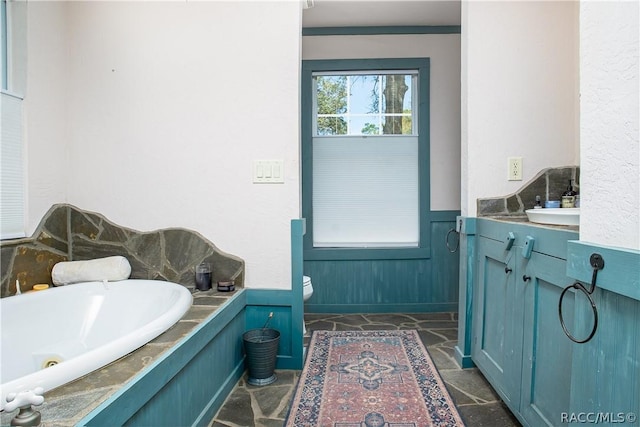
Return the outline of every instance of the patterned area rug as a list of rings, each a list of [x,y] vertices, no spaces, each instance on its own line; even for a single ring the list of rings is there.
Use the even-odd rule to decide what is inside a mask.
[[[323,427],[413,427],[436,426],[460,426],[464,425],[443,382],[416,331],[412,330],[395,331],[314,331],[309,347],[309,351],[285,426],[290,427],[316,426]]]

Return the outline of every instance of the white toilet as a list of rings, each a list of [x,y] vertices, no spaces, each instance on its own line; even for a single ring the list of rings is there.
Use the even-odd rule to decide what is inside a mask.
[[[311,281],[311,278],[307,276],[303,276],[303,301],[305,302],[311,297],[313,293],[313,289]],[[303,320],[303,335],[306,335],[306,327],[304,323],[304,318]]]
[[[313,292],[313,286],[312,288],[311,278],[308,276],[303,276],[303,301],[305,302],[312,296]]]

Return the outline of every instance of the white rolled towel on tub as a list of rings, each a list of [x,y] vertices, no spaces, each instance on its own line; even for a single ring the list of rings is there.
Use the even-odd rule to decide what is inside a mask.
[[[117,281],[129,278],[131,272],[131,268],[130,264],[126,258],[122,256],[112,256],[103,258],[81,261],[66,261],[55,264],[52,270],[52,280],[55,285],[65,285],[75,283],[106,280],[111,281]]]

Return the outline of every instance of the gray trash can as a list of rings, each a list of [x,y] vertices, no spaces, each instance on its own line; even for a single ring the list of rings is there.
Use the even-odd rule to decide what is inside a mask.
[[[280,336],[280,332],[274,329],[268,328],[261,328],[247,331],[243,335],[243,340],[246,356],[245,360],[248,371],[248,383],[252,385],[265,385],[270,384],[276,381],[278,377],[274,374],[277,358],[277,353]]]

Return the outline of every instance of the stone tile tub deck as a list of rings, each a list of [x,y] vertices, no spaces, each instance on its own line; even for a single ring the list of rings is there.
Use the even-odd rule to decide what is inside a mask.
[[[83,260],[119,255],[128,259],[132,268],[131,279],[165,280],[181,284],[191,290],[194,298],[192,306],[179,322],[152,341],[126,356],[69,384],[45,393],[45,403],[38,408],[42,415],[42,425],[48,427],[74,425],[129,382],[152,365],[206,320],[221,313],[221,306],[239,294],[244,284],[244,261],[240,258],[222,251],[197,232],[181,228],[173,228],[142,232],[115,224],[100,214],[82,210],[69,204],[56,204],[45,214],[31,237],[0,241],[0,297],[7,297],[16,294],[16,280],[20,283],[22,292],[29,291],[34,284],[45,283],[51,285],[51,270],[58,261]],[[212,265],[213,290],[203,292],[195,291],[195,266],[204,261]],[[217,292],[215,282],[234,279],[236,292]],[[9,425],[11,418],[17,414],[17,410],[10,414],[0,413],[0,426]],[[2,328],[11,327],[3,324]]]
[[[221,306],[240,291],[230,292],[219,292],[214,289],[207,291],[191,291],[194,299],[192,306],[179,322],[150,342],[131,353],[106,366],[72,382],[45,393],[45,404],[35,408],[42,414],[42,426],[51,427],[74,426],[89,413],[116,393],[127,383],[140,374],[155,361],[187,335],[203,321],[220,309]],[[0,426],[6,426],[10,425],[11,420],[18,412],[17,410],[8,414],[3,412],[0,416]]]

